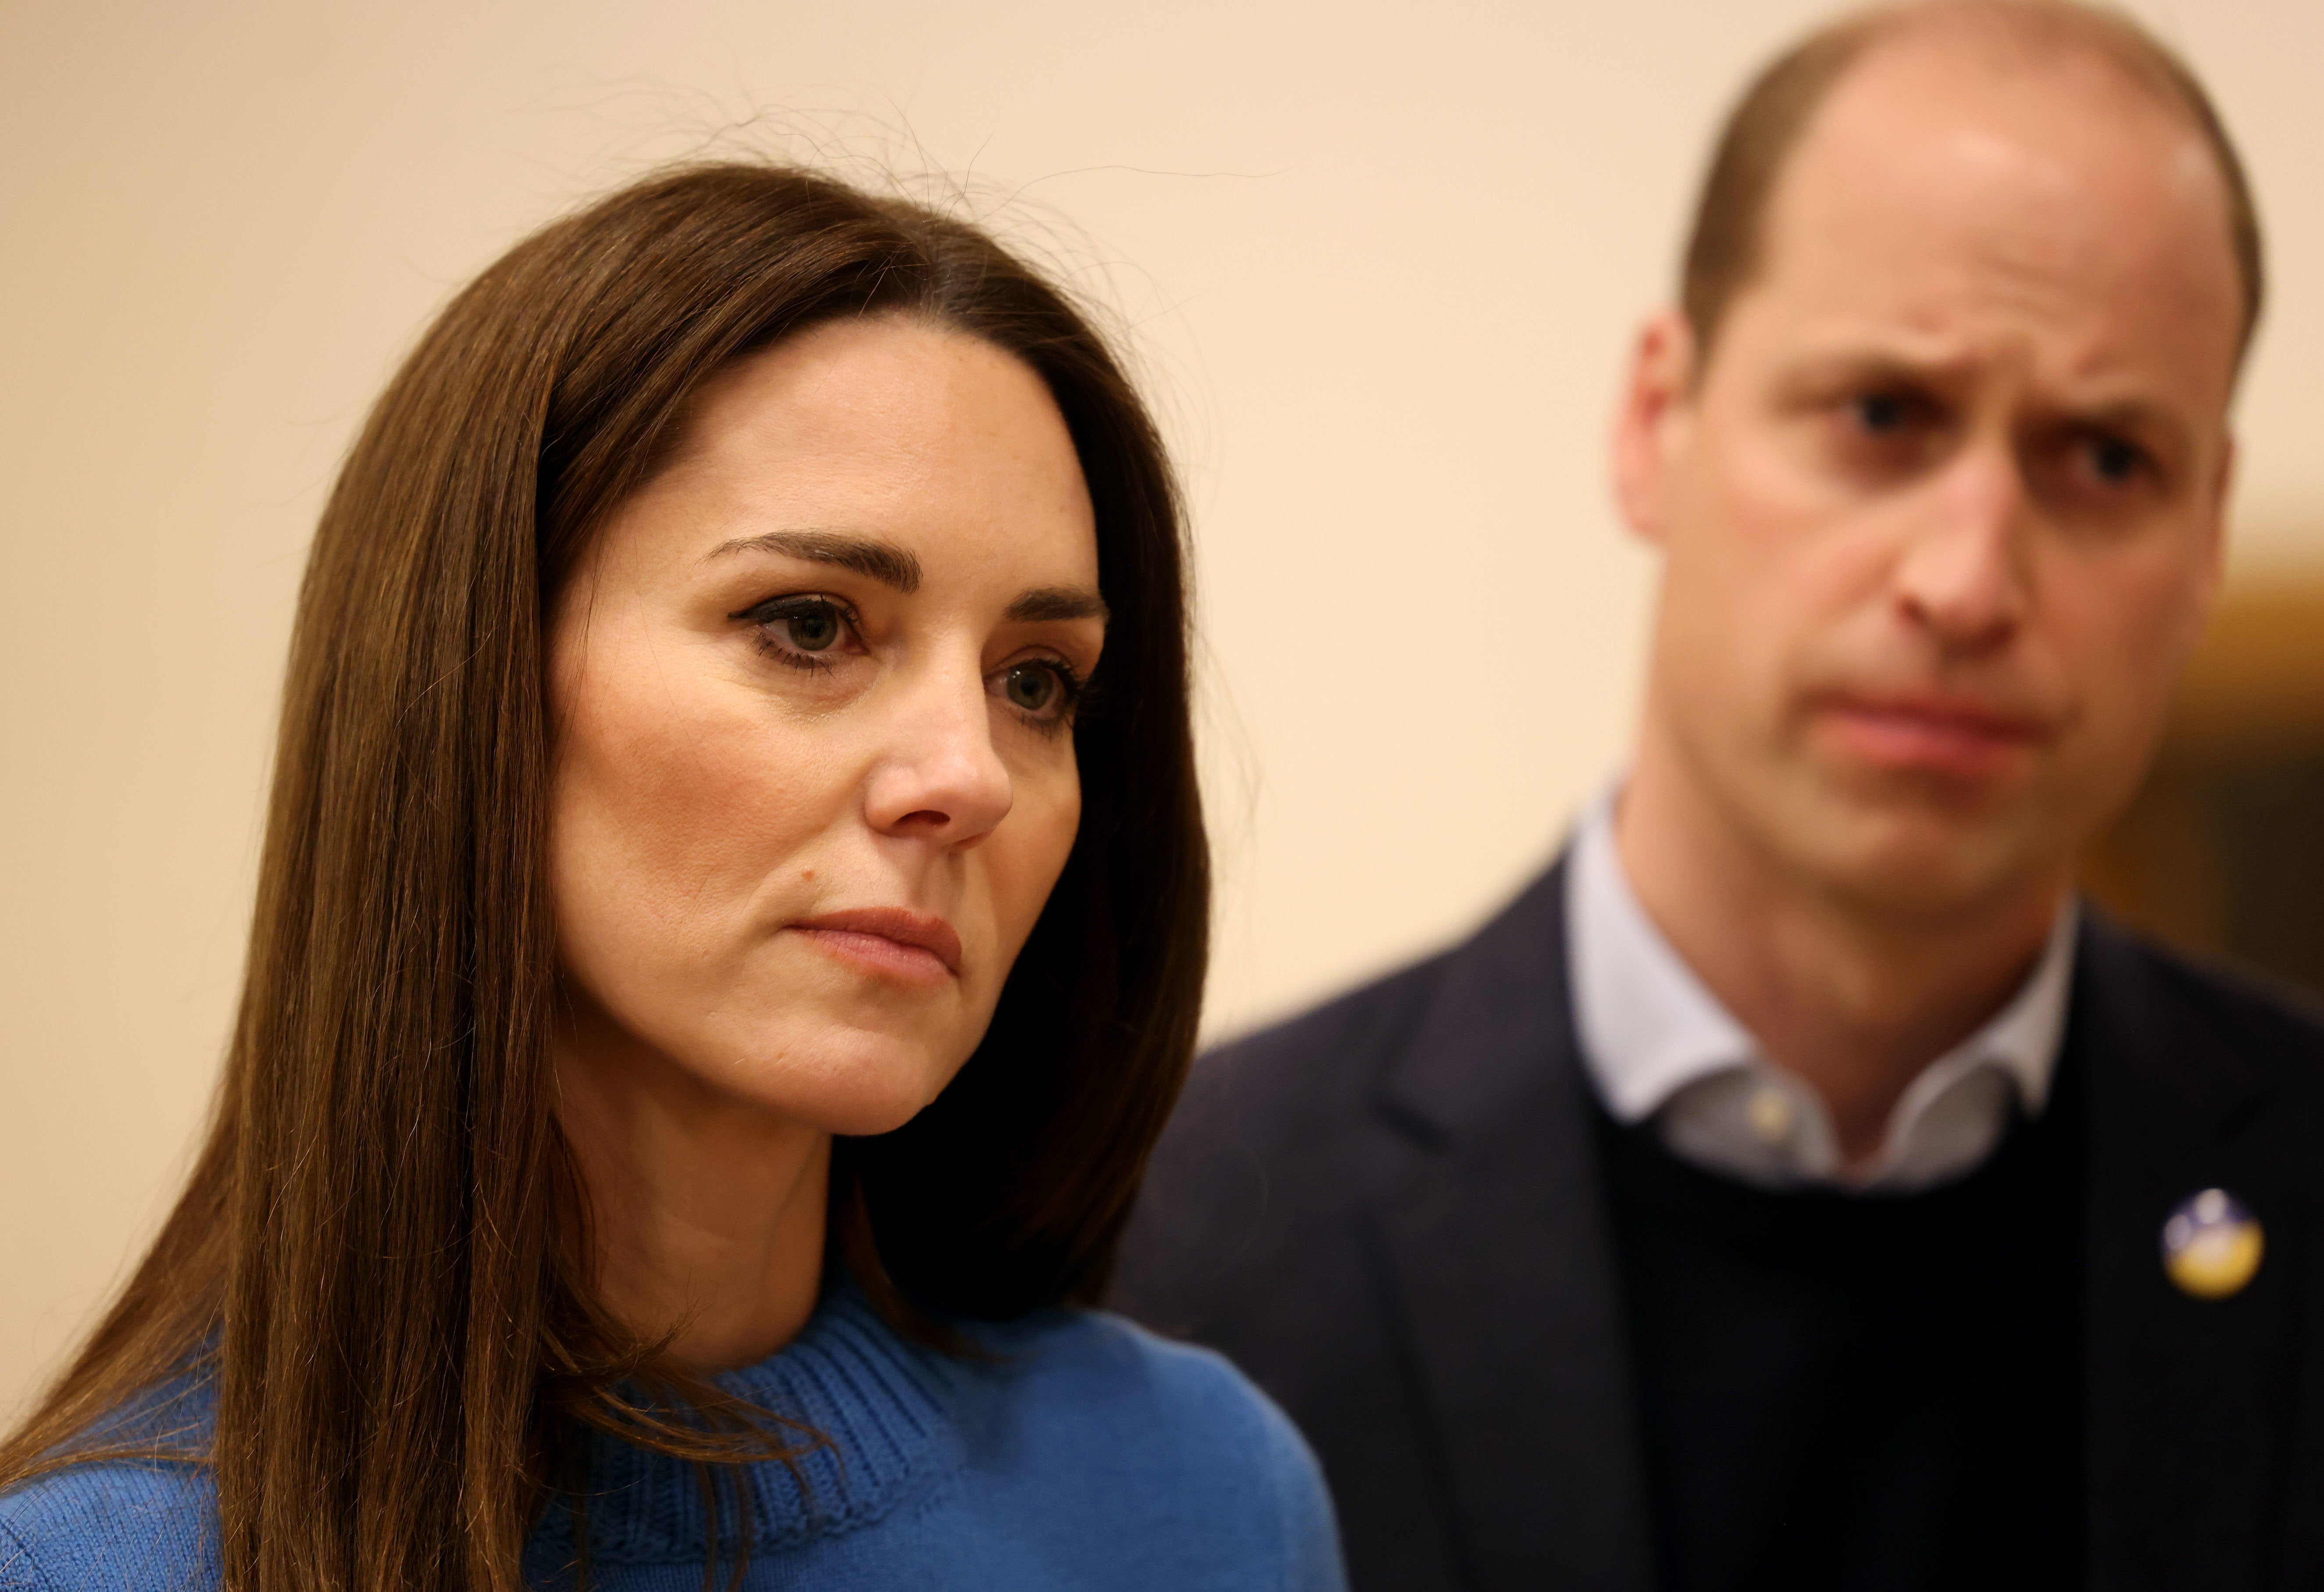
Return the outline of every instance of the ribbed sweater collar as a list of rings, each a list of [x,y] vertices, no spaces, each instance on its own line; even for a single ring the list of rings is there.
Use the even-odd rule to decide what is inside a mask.
[[[899,1338],[855,1288],[844,1283],[832,1287],[800,1336],[765,1362],[716,1377],[719,1385],[772,1413],[800,1422],[827,1440],[798,1460],[796,1473],[775,1461],[749,1466],[746,1479],[756,1506],[750,1536],[756,1551],[778,1549],[867,1525],[959,1471],[962,1455],[949,1405],[960,1363]],[[586,1523],[591,1560],[633,1563],[701,1563],[706,1554],[706,1503],[695,1468],[687,1463],[602,1437],[593,1440]],[[560,1561],[571,1557],[575,1538],[571,1511],[559,1505],[544,1521],[528,1553]],[[731,1505],[722,1510],[722,1541],[733,1540]]]

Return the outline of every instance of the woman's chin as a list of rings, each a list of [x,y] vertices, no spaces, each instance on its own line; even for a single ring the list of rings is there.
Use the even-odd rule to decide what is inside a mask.
[[[936,1099],[958,1071],[961,1060],[934,1053],[928,1046],[882,1036],[857,1035],[855,1044],[783,1046],[758,1062],[745,1061],[728,1077],[728,1088],[779,1112],[835,1136],[862,1136],[890,1132],[905,1125]]]
[[[903,1127],[934,1101],[940,1090],[906,1099],[861,1099],[835,1104],[830,1109],[817,1113],[816,1125],[835,1136],[852,1137],[871,1136],[891,1132]]]

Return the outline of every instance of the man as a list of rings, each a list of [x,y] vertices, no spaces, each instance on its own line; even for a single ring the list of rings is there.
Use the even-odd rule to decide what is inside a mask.
[[[2061,1],[1937,0],[1840,21],[1771,67],[1738,106],[1712,163],[1675,309],[1645,328],[1617,427],[1616,478],[1628,520],[1665,558],[1647,696],[1628,774],[1552,870],[1470,943],[1209,1059],[1156,1168],[1123,1269],[1123,1305],[1234,1356],[1304,1426],[1333,1483],[1357,1588],[2280,1587],[2324,1586],[2324,1027],[2266,994],[2137,943],[2072,899],[2076,851],[2135,788],[2216,585],[2232,450],[2226,413],[2261,298],[2257,228],[2238,161],[2194,79],[2132,23]]]

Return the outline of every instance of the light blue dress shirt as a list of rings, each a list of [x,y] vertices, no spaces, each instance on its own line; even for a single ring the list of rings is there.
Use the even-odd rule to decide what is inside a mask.
[[[1929,1187],[1966,1175],[1991,1155],[2017,1113],[2038,1117],[2046,1103],[2063,1031],[2072,971],[2077,912],[2070,901],[2061,907],[2042,957],[2014,997],[1982,1027],[1928,1065],[1907,1087],[1891,1118],[1883,1148],[1863,1165],[1846,1165],[1827,1109],[1813,1087],[1770,1062],[1750,1033],[1723,1007],[1653,923],[1630,886],[1615,842],[1612,795],[1600,798],[1582,820],[1572,846],[1566,882],[1570,984],[1583,1062],[1602,1102],[1624,1124],[1653,1119],[1667,1148],[1692,1164],[1763,1186],[1825,1185],[1898,1192]]]

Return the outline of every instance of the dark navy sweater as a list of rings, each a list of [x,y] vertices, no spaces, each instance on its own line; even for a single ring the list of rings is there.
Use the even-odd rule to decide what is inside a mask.
[[[2080,1573],[2080,1090],[2065,1075],[2042,1121],[2019,1125],[1988,1162],[1958,1183],[1904,1196],[1756,1188],[1694,1168],[1665,1150],[1651,1127],[1597,1124],[1612,1204],[1665,1592],[1985,1592],[2072,1587]]]
[[[1338,1592],[1344,1586],[1331,1512],[1314,1459],[1285,1418],[1217,1355],[1169,1344],[1107,1314],[1054,1311],[970,1331],[991,1358],[952,1357],[901,1340],[852,1289],[833,1292],[800,1337],[766,1362],[720,1379],[765,1407],[801,1420],[832,1440],[801,1461],[801,1483],[777,1463],[751,1468],[757,1517],[746,1587],[842,1592],[942,1587],[964,1592],[1093,1588],[1127,1592]],[[106,1463],[55,1473],[0,1498],[0,1587],[13,1592],[170,1592],[219,1585],[213,1489],[199,1467]],[[596,1448],[586,1523],[590,1587],[607,1592],[699,1592],[706,1557],[704,1498],[688,1465],[605,1442]],[[545,1589],[574,1586],[572,1519],[561,1507],[550,1511],[526,1551],[528,1581]]]

